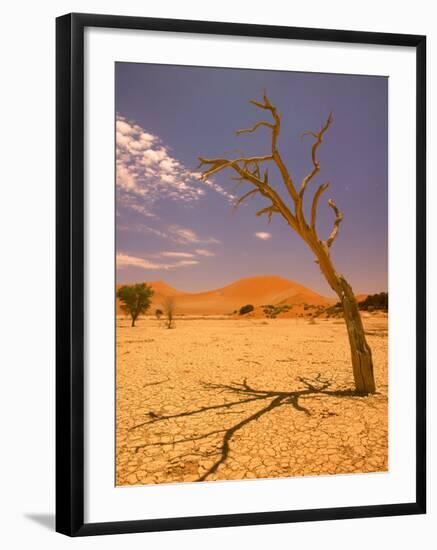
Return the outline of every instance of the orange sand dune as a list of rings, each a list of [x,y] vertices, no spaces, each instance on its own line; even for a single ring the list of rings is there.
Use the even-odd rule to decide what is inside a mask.
[[[154,312],[156,308],[161,308],[166,297],[174,296],[176,315],[205,315],[230,314],[244,305],[249,304],[256,306],[268,304],[295,305],[305,304],[326,306],[332,304],[333,300],[322,296],[298,283],[278,276],[256,276],[241,279],[222,288],[200,293],[187,293],[178,291],[161,281],[147,283],[154,289],[155,293],[153,297],[150,312]],[[117,300],[117,313],[121,313],[121,311]]]

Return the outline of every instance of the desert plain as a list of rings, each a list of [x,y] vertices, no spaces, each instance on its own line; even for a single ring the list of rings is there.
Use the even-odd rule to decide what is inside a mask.
[[[268,319],[255,313],[247,316],[217,314],[203,315],[176,315],[175,328],[167,329],[164,321],[148,314],[139,319],[136,327],[131,327],[129,319],[118,314],[116,322],[116,486],[147,484],[381,472],[388,470],[388,326],[387,314],[363,312],[366,335],[373,354],[377,393],[367,396],[355,396],[346,325],[342,318],[296,316]]]

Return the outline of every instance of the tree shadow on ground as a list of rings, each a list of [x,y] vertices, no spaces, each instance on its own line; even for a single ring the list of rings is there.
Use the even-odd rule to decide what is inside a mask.
[[[220,434],[221,442],[216,450],[209,452],[200,452],[196,453],[202,458],[216,457],[214,463],[195,481],[204,481],[218,470],[228,457],[233,436],[247,425],[259,419],[273,410],[285,406],[290,406],[300,413],[311,416],[310,410],[301,403],[303,399],[320,395],[334,397],[364,397],[351,389],[341,390],[332,389],[332,380],[324,379],[320,373],[315,378],[298,377],[298,381],[305,387],[295,391],[277,391],[254,388],[248,384],[245,378],[242,383],[231,382],[227,384],[202,383],[203,387],[221,393],[227,393],[239,396],[237,400],[215,405],[207,406],[170,415],[158,415],[152,412],[148,413],[149,419],[130,428],[130,431],[169,420],[198,415],[211,411],[225,410],[230,413],[234,407],[254,402],[258,402],[263,405],[257,410],[227,428],[215,430],[199,435],[174,440],[170,443],[166,442],[149,443],[133,446],[135,452],[148,447],[175,445],[207,439]]]

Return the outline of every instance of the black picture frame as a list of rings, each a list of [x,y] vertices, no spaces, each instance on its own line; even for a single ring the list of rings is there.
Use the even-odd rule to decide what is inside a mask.
[[[56,306],[56,464],[56,531],[71,536],[78,536],[265,524],[418,514],[426,512],[426,379],[425,375],[426,353],[426,189],[426,40],[425,36],[214,22],[87,14],[66,14],[56,20],[56,122],[57,144],[56,152],[57,208],[56,267],[57,271]],[[84,523],[84,31],[85,27],[97,27],[254,37],[399,46],[416,49],[416,83],[416,195],[417,199],[416,216],[416,327],[416,498],[414,502],[334,508],[155,519],[98,523]]]

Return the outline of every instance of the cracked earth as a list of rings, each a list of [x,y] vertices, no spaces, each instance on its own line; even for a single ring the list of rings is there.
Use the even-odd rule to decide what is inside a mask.
[[[387,318],[370,316],[364,319],[368,342],[373,352],[377,394],[364,397],[354,395],[349,347],[344,322],[339,319],[318,319],[315,325],[304,319],[181,319],[176,321],[176,328],[167,331],[159,320],[142,318],[134,329],[126,319],[117,318],[116,419],[116,485],[129,485],[357,473],[388,471]]]

